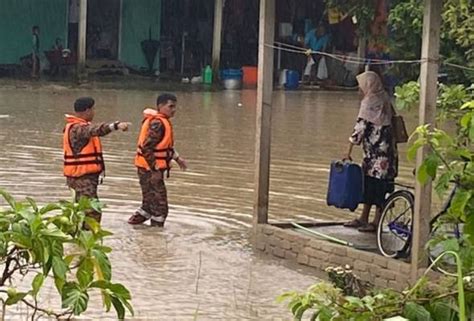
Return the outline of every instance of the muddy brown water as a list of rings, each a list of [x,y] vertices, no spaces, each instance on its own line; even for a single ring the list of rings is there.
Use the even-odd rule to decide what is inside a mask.
[[[122,120],[132,122],[129,133],[115,132],[102,139],[106,155],[107,177],[99,189],[99,196],[107,206],[103,218],[104,227],[115,233],[107,242],[113,249],[112,257],[114,280],[124,283],[132,292],[136,319],[163,320],[292,320],[285,307],[275,302],[276,296],[289,289],[303,290],[315,282],[315,276],[308,271],[258,254],[251,248],[250,237],[253,200],[254,150],[256,91],[237,91],[178,93],[178,111],[174,120],[176,147],[189,164],[188,172],[180,172],[176,167],[167,183],[171,211],[164,230],[144,226],[134,227],[127,225],[126,221],[140,203],[140,191],[133,162],[134,153],[142,112],[145,106],[153,106],[157,93],[146,91],[100,90],[85,91],[47,88],[34,90],[18,89],[0,89],[0,186],[19,198],[30,196],[43,203],[70,198],[62,172],[62,153],[61,140],[65,113],[70,112],[75,98],[86,94],[96,99],[96,121]],[[341,158],[347,149],[347,142],[358,111],[358,97],[354,92],[280,92],[274,94],[270,200],[269,216],[272,221],[349,219],[350,213],[325,206],[325,197],[330,160]],[[84,317],[114,319],[114,314],[102,312],[97,296]],[[412,164],[406,163],[402,147],[401,181],[410,184]],[[408,117],[409,128],[413,128],[416,116]],[[356,150],[354,159],[360,159],[360,151]]]

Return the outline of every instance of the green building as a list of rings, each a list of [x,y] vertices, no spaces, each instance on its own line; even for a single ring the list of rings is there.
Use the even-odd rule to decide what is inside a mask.
[[[142,41],[150,38],[160,40],[161,14],[161,0],[88,0],[87,21],[87,60],[118,60],[127,66],[139,68],[148,66],[141,46]],[[9,64],[20,64],[20,58],[31,53],[32,49],[32,27],[36,25],[40,28],[40,49],[42,53],[53,48],[58,37],[65,48],[70,48],[73,52],[77,46],[77,32],[79,9],[79,0],[1,0],[0,5],[0,65]],[[158,52],[154,65],[155,70],[159,68]]]

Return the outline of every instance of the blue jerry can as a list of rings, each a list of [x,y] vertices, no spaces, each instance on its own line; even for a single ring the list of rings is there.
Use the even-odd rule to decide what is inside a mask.
[[[353,212],[363,200],[364,181],[363,180],[364,176],[361,167],[357,164],[349,162],[337,161],[332,161],[330,170],[328,191],[327,196],[327,205],[337,207],[335,208],[348,209]]]

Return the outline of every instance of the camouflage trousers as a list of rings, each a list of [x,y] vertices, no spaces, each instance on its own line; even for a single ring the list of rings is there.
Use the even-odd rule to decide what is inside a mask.
[[[71,189],[75,191],[75,201],[78,202],[81,197],[84,196],[89,198],[98,199],[97,191],[98,187],[99,179],[99,174],[88,174],[80,177],[67,177],[67,186]],[[101,220],[102,213],[92,210],[86,212],[86,216],[94,218],[99,224]]]
[[[146,218],[159,223],[164,223],[168,214],[168,209],[167,192],[164,180],[164,173],[160,171],[148,171],[138,168],[138,175],[142,193],[142,203],[141,207],[137,209],[136,213]]]

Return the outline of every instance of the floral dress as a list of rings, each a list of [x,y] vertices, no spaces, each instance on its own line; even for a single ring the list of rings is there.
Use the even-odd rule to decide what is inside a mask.
[[[365,119],[359,118],[356,123],[354,130],[350,138],[350,142],[355,145],[362,144],[363,154],[362,169],[366,178],[365,180],[364,203],[369,204],[373,204],[381,206],[385,198],[385,194],[389,192],[393,189],[393,181],[398,173],[398,154],[396,145],[393,140],[392,128],[390,125],[386,126],[377,126]]]

